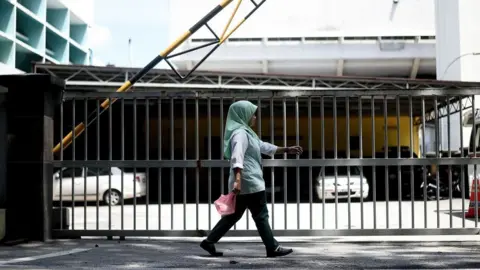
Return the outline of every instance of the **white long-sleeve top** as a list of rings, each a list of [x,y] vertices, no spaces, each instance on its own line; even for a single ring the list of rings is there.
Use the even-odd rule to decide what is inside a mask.
[[[231,168],[238,168],[243,169],[244,160],[244,156],[246,151],[248,147],[249,141],[246,132],[237,132],[232,136],[231,143]],[[261,154],[264,154],[270,156],[274,156],[277,150],[278,146],[260,140],[260,150]]]

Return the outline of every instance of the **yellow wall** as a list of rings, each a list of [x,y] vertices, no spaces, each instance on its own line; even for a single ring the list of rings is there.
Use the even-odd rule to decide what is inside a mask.
[[[363,140],[363,150],[364,156],[372,156],[372,121],[370,117],[363,117],[363,130],[362,134]],[[345,117],[337,117],[337,146],[338,151],[345,151],[347,142],[346,123]],[[375,151],[380,152],[384,146],[384,117],[375,117]],[[321,121],[320,117],[312,117],[312,149],[321,152]],[[334,118],[325,118],[325,151],[333,151],[334,147]],[[400,145],[405,146],[410,146],[410,124],[409,117],[400,117]],[[397,146],[397,120],[395,116],[388,119],[388,146]],[[189,151],[194,151],[195,145],[195,118],[187,119],[187,144]],[[179,149],[183,149],[183,119],[178,117],[175,121],[175,148]],[[300,144],[308,151],[308,118],[299,118],[300,137],[302,136]],[[170,144],[170,118],[162,118],[162,146],[168,149]],[[200,132],[199,137],[200,147],[200,152],[207,151],[204,148],[204,140],[208,135],[208,125],[207,118],[201,118],[199,122]],[[274,142],[279,145],[283,145],[283,117],[275,117],[275,136],[279,138]],[[150,146],[156,149],[158,140],[157,133],[157,119],[150,119]],[[293,136],[293,140],[288,141],[288,145],[295,144],[296,127],[295,126],[295,117],[287,118],[287,136]],[[357,117],[350,117],[350,136],[359,136],[359,123]],[[221,136],[220,131],[220,119],[217,117],[212,117],[211,121],[212,129],[211,136]],[[413,126],[413,146],[414,152],[418,153],[419,147],[418,126]],[[270,119],[266,118],[262,120],[262,137],[270,136]],[[356,152],[351,150],[352,157]]]

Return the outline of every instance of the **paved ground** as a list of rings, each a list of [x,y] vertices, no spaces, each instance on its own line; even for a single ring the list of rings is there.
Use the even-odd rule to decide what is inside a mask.
[[[362,223],[364,229],[380,229],[408,228],[437,228],[437,217],[441,228],[462,228],[465,222],[465,228],[475,228],[475,221],[471,219],[463,220],[462,203],[468,211],[468,200],[454,199],[450,208],[450,200],[440,200],[438,210],[436,201],[428,201],[425,209],[424,201],[417,201],[412,204],[410,201],[404,201],[400,205],[398,201],[389,202],[387,207],[387,202],[363,202],[363,221],[361,202],[353,202],[349,205],[345,202],[339,203],[336,207],[334,203],[315,203],[311,206],[307,203],[299,204],[289,203],[286,208],[284,204],[269,205],[270,215],[270,223],[274,229],[282,230],[286,228],[291,229],[362,229]],[[182,204],[169,205],[164,203],[160,208],[156,205],[123,205],[123,229],[130,229],[145,230],[147,222],[149,230],[158,230],[160,218],[162,230],[171,230],[173,217],[173,229],[178,230],[188,229],[195,230],[198,218],[199,229],[209,229],[209,226],[213,227],[220,217],[217,213],[213,205],[202,204],[198,206],[198,212],[195,204],[187,204],[185,208]],[[77,206],[74,210],[74,219],[70,218],[76,231],[86,228],[94,231],[97,227],[97,219],[99,229],[109,229],[109,207],[101,206],[98,210],[98,220],[96,206],[87,206],[87,207]],[[122,229],[122,206],[111,207],[111,229]],[[237,224],[237,229],[250,229],[255,230],[253,219],[248,214],[248,228],[247,224],[247,214]]]
[[[333,238],[302,240],[289,240],[279,239],[287,246],[294,248],[295,253],[290,256],[278,259],[265,258],[262,244],[256,239],[229,242],[227,238],[218,246],[226,252],[225,257],[215,258],[207,256],[198,247],[200,239],[172,240],[131,240],[123,241],[91,240],[59,241],[46,244],[34,243],[11,247],[0,247],[0,269],[144,269],[177,268],[203,269],[207,268],[226,269],[250,269],[255,268],[290,269],[472,269],[480,267],[480,240],[478,236],[465,238],[477,241],[455,241],[449,240],[438,242],[405,240],[388,242],[350,241],[339,241]]]

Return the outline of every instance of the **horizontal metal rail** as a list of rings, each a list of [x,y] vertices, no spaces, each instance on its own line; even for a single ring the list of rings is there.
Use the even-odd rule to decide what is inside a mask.
[[[199,86],[194,90],[184,86],[174,86],[166,85],[164,89],[149,85],[150,91],[141,91],[124,93],[112,92],[67,92],[63,95],[65,99],[77,98],[121,98],[129,100],[135,99],[158,98],[156,97],[167,98],[173,97],[180,98],[193,98],[197,97],[218,99],[221,98],[232,98],[232,92],[229,90],[236,90],[234,95],[244,98],[254,98],[259,97],[266,98],[275,97],[284,98],[301,96],[308,97],[326,97],[330,96],[345,97],[390,96],[394,96],[409,97],[407,96],[420,97],[449,96],[451,97],[466,96],[471,96],[480,93],[480,90],[474,89],[450,90],[405,90],[384,90],[380,89],[374,90],[366,90],[359,88],[344,88],[332,89],[328,88],[308,89],[300,89],[294,90],[290,87],[279,88],[277,87],[265,87],[264,89],[254,86],[228,86],[224,87],[212,86]],[[198,89],[206,89],[202,91]]]
[[[357,159],[321,159],[281,160],[264,160],[262,164],[265,167],[290,167],[294,168],[299,167],[320,167],[329,166],[333,167],[344,166],[404,166],[457,165],[469,165],[480,164],[480,158],[465,158],[398,158],[400,159],[392,158],[384,159],[380,158],[372,159],[373,158]],[[229,168],[230,162],[226,160],[135,160],[122,160],[83,161],[79,161],[54,161],[52,162],[55,167],[65,167],[74,168],[91,167],[95,168],[110,167],[163,168]]]

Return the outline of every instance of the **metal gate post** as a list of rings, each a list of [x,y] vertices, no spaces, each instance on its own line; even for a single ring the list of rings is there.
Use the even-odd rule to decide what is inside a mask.
[[[0,86],[0,241],[2,240],[5,234],[5,223],[6,193],[6,155],[8,147],[7,134],[6,124],[7,120],[6,113],[6,96],[8,89],[4,88]]]

